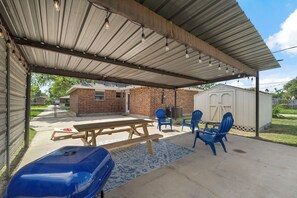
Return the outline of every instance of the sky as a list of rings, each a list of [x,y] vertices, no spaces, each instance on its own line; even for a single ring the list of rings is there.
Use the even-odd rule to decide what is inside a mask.
[[[237,0],[242,9],[258,31],[269,48],[273,52],[290,47],[297,46],[297,0]],[[282,89],[284,84],[296,77],[297,77],[297,48],[294,49],[276,53],[273,53],[277,60],[282,59],[284,60],[280,62],[281,68],[274,69],[260,72],[260,90],[264,91],[266,89],[273,93],[277,89]],[[255,80],[252,81],[247,79],[240,79],[239,82],[235,80],[225,82],[226,84],[245,88],[254,87],[255,85]]]

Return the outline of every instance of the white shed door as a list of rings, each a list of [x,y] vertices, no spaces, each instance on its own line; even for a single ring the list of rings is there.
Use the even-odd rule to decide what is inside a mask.
[[[217,122],[221,121],[221,120],[223,116],[226,112],[230,112],[233,113],[234,105],[234,93],[232,92],[220,92],[218,93],[209,93],[209,103],[210,121],[214,121]]]

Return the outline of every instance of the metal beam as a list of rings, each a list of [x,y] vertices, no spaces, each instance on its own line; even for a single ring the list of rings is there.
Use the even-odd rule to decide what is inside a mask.
[[[30,69],[27,75],[27,77],[26,84],[27,82],[26,89],[26,104],[25,121],[25,148],[28,148],[29,146],[29,141],[30,125],[30,109],[31,89],[31,72]]]
[[[10,49],[9,49],[6,44],[6,177],[9,178],[10,178]]]
[[[202,83],[196,82],[182,85],[177,88],[179,88],[188,87],[200,85],[204,84],[213,83],[224,81],[238,79],[238,74],[234,75],[228,76],[226,76],[214,79],[208,80],[208,82],[206,83]],[[243,73],[239,74],[243,77],[243,76],[246,77],[247,77],[251,75],[241,74]]]
[[[155,87],[160,88],[173,89],[177,88],[175,86],[164,84],[155,83],[143,81],[133,80],[128,79],[111,77],[107,77],[99,75],[94,74],[82,73],[75,71],[59,69],[56,69],[42,66],[30,65],[31,69],[32,72],[48,74],[65,76],[72,77],[87,79],[97,80],[113,82],[120,83],[131,84],[145,86]]]
[[[130,20],[139,23],[145,27],[150,29],[161,35],[171,38],[176,41],[187,46],[199,51],[216,59],[222,62],[238,69],[250,75],[256,76],[256,70],[253,69],[244,64],[221,51],[202,40],[178,26],[169,21],[151,10],[140,4],[134,0],[88,0],[92,3],[105,7],[109,11],[121,15]]]
[[[150,72],[164,75],[193,80],[201,82],[206,82],[205,80],[191,76],[189,76],[164,70],[134,64],[104,57],[98,55],[94,56],[94,54],[87,53],[82,51],[78,51],[71,49],[65,48],[58,46],[53,45],[39,42],[31,40],[26,40],[16,37],[13,38],[13,39],[15,43],[16,43],[20,45],[28,46],[41,49],[43,50],[47,50],[72,56],[93,60],[115,65],[134,69]]]
[[[259,137],[259,72],[257,72],[256,80],[255,84],[256,82],[256,91],[255,89],[256,93],[256,117],[255,115],[256,123],[255,129],[256,135],[256,137]]]

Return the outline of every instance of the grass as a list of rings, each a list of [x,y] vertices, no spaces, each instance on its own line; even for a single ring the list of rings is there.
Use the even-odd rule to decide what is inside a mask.
[[[285,105],[281,104],[276,106],[278,107],[276,108],[278,108],[280,114],[297,114],[297,109],[288,108],[287,109]]]
[[[48,105],[45,105],[41,106],[31,106],[30,115],[30,119],[32,119],[37,116],[46,109]]]
[[[260,137],[266,140],[269,140],[274,142],[283,143],[285,144],[297,146],[297,117],[281,117],[277,118],[273,118],[272,122],[272,126],[266,131],[260,133]]]

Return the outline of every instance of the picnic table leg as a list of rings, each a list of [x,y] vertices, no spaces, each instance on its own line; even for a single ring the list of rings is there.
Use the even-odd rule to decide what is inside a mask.
[[[146,140],[147,146],[147,147],[149,154],[153,154],[153,150],[152,145],[150,140],[148,140],[147,142]],[[147,128],[147,124],[143,124],[143,131],[145,136],[149,136],[148,129]]]
[[[132,139],[133,135],[133,131],[131,126],[131,129],[129,131],[128,139]]]
[[[91,137],[92,135],[91,139],[92,137],[92,146],[96,146],[96,135],[94,130],[92,131],[91,132]]]
[[[85,133],[84,137],[81,138],[81,139],[84,144],[84,146],[89,146],[90,145],[88,141],[88,131],[85,131]]]

